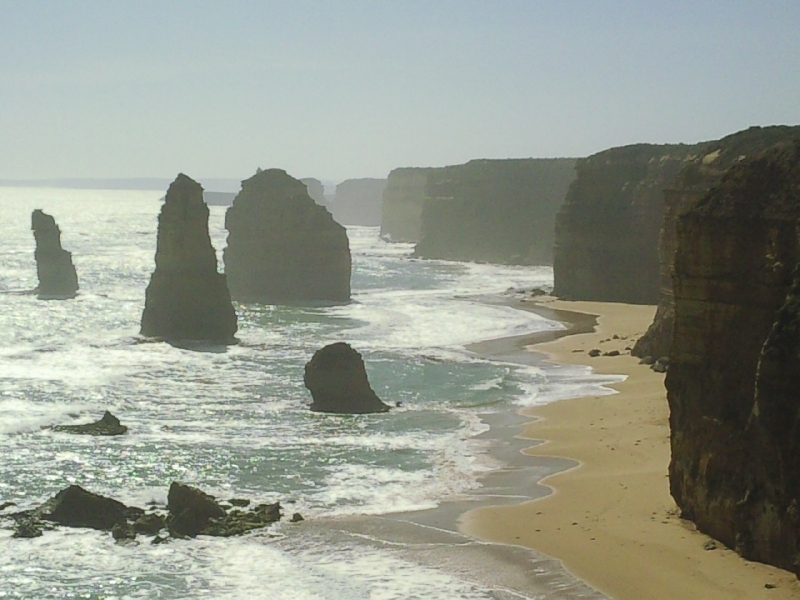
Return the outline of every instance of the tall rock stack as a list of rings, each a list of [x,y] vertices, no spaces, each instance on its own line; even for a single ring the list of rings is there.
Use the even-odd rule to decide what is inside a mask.
[[[670,490],[683,514],[702,530],[747,557],[800,573],[800,328],[800,141],[785,143],[731,168],[717,185],[677,219],[674,267],[674,296],[675,322],[666,383],[670,410],[671,445]]]
[[[576,167],[577,175],[556,218],[554,258],[554,294],[566,299],[655,304],[660,296],[658,242],[664,214],[663,191],[675,178],[686,163],[696,155],[699,146],[638,144],[606,150],[579,161]]]
[[[325,195],[324,186],[321,181],[315,178],[304,178],[299,181],[305,184],[309,195],[316,203],[324,207],[330,211],[331,207]]]
[[[233,343],[237,325],[237,318],[226,283],[226,276],[217,272],[216,254],[209,237],[208,224],[209,210],[203,199],[203,190],[199,183],[180,173],[168,190],[158,220],[157,248],[155,258],[156,267],[146,291],[146,300],[141,322],[141,335],[170,340],[202,340],[217,343]]]
[[[76,271],[72,262],[71,253],[62,248],[60,238],[61,233],[53,217],[39,209],[35,209],[32,214],[32,229],[36,243],[35,256],[39,284],[36,291],[40,299],[62,299],[73,298],[79,289]]]
[[[330,213],[311,199],[304,184],[280,169],[267,169],[242,182],[242,189],[226,214],[225,225],[229,233],[224,258],[225,268],[232,297],[237,300],[272,303],[295,302],[346,302],[350,297],[351,257],[345,228],[334,221]]]
[[[418,242],[421,238],[421,219],[425,196],[428,174],[435,169],[423,168],[398,168],[390,172],[382,198],[380,236],[392,242]]]
[[[333,215],[336,221],[344,225],[373,226],[381,225],[381,207],[383,195],[387,185],[387,179],[362,178],[346,180],[337,185],[335,194],[331,207]]]
[[[800,135],[800,127],[773,126],[769,127],[753,127],[702,145],[664,192],[664,216],[659,240],[660,294],[657,312],[653,323],[643,337],[639,339],[632,350],[632,354],[639,357],[650,356],[657,358],[669,355],[674,319],[673,278],[673,265],[676,246],[676,225],[679,215],[683,214],[711,188],[719,183],[724,173],[734,165],[779,143]]]

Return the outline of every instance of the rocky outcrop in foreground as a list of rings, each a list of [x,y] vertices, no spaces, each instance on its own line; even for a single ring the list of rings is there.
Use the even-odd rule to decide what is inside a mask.
[[[107,436],[121,435],[127,432],[128,428],[120,423],[119,419],[107,410],[100,420],[90,423],[78,425],[56,425],[50,428],[55,431],[84,435]]]
[[[393,242],[418,242],[421,238],[421,218],[425,197],[428,172],[434,169],[422,168],[399,168],[391,171],[387,179],[387,184],[382,197],[381,210],[381,222],[380,237]]]
[[[579,161],[576,167],[577,175],[556,218],[554,258],[554,294],[564,299],[655,304],[660,296],[658,242],[664,214],[663,191],[677,176],[683,167],[697,155],[702,146],[637,144],[606,150]]]
[[[320,301],[327,302],[344,302],[350,299],[351,256],[345,228],[334,221],[330,213],[310,199],[305,185],[282,170],[269,168],[242,182],[242,189],[226,213],[225,226],[229,232],[227,246],[224,252],[225,271],[232,297],[237,300],[272,303]]]
[[[79,289],[76,271],[72,262],[71,253],[62,248],[60,237],[61,233],[53,217],[39,209],[35,209],[32,214],[32,228],[36,243],[35,256],[39,286],[35,289],[40,299],[65,299],[74,297]]]
[[[474,160],[462,165],[428,170],[423,209],[421,215],[421,238],[415,248],[414,255],[423,258],[514,264],[552,265],[555,217],[575,176],[575,159],[509,159],[505,160]]]
[[[157,247],[155,258],[156,267],[146,291],[145,306],[141,322],[141,334],[150,337],[159,337],[170,341],[197,340],[227,344],[235,342],[234,335],[237,329],[237,319],[226,283],[225,276],[217,272],[216,254],[209,237],[208,226],[209,209],[203,200],[202,186],[181,173],[169,188],[158,219]]]
[[[714,188],[677,219],[674,270],[675,325],[666,382],[670,412],[671,443],[670,490],[685,518],[693,520],[701,531],[711,535],[749,559],[768,563],[800,573],[800,323],[800,286],[798,224],[800,217],[800,142],[786,143],[731,168]]]
[[[313,399],[311,411],[350,414],[359,414],[389,411],[389,407],[380,400],[370,386],[363,360],[360,354],[345,342],[339,342],[327,346],[317,351],[305,366],[304,383],[311,393]]]
[[[331,208],[335,221],[344,225],[369,226],[376,226],[381,225],[381,208],[383,195],[387,185],[387,179],[364,178],[347,180],[337,185]]]
[[[171,482],[166,510],[158,508],[154,502],[147,511],[138,507],[125,505],[117,500],[90,492],[77,485],[69,486],[38,507],[2,516],[13,521],[14,537],[27,538],[42,536],[42,529],[51,529],[56,525],[110,531],[114,539],[119,541],[133,539],[140,535],[155,536],[150,543],[157,544],[176,539],[205,535],[221,537],[240,535],[252,530],[266,527],[282,518],[280,503],[260,504],[249,510],[243,509],[251,504],[250,500],[233,498],[224,503],[196,488],[177,482]],[[296,513],[292,518],[293,523],[304,519]]]
[[[678,217],[700,199],[709,189],[718,184],[724,174],[730,167],[779,143],[800,135],[800,127],[775,126],[771,127],[753,127],[718,140],[704,144],[685,165],[677,177],[664,191],[664,213],[659,241],[660,294],[657,312],[653,323],[645,335],[638,340],[632,351],[633,355],[641,357],[650,356],[654,357],[667,356],[670,350],[674,317],[674,305],[672,289],[673,262],[676,246],[676,225]]]

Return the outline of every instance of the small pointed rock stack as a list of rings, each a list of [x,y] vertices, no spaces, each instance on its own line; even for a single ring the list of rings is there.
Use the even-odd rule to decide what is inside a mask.
[[[141,335],[161,338],[169,340],[200,340],[218,343],[233,343],[237,325],[237,319],[226,283],[225,275],[218,273],[215,251],[211,244],[208,229],[209,210],[203,199],[203,187],[185,175],[179,174],[168,190],[159,218],[156,253],[155,257],[156,267],[146,291],[146,300],[141,322]]]
[[[52,216],[45,213],[39,209],[35,209],[32,214],[32,228],[36,243],[35,257],[39,284],[36,290],[40,298],[49,299],[59,299],[74,298],[78,289],[78,281],[76,271],[71,258],[71,253],[62,248],[60,238],[60,230]]]
[[[232,298],[237,300],[273,303],[292,302],[346,302],[350,297],[351,256],[345,228],[334,221],[330,213],[312,200],[305,185],[281,169],[267,169],[242,182],[242,188],[226,215],[225,225],[229,233],[227,247],[224,252],[225,271]]]
[[[333,413],[356,414],[386,412],[390,407],[382,402],[370,386],[362,357],[358,352],[347,343],[339,342],[327,346],[317,351],[305,367],[304,384],[310,390],[313,400],[311,411]]]

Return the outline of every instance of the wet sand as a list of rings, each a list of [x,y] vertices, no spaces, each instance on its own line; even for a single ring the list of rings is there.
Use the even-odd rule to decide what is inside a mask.
[[[468,511],[460,519],[460,531],[483,540],[535,549],[560,561],[568,571],[610,597],[620,599],[779,599],[800,597],[800,587],[794,574],[758,563],[748,562],[717,542],[715,550],[704,549],[710,538],[694,530],[692,523],[682,520],[668,491],[669,434],[664,375],[653,372],[626,351],[650,324],[656,307],[603,303],[569,302],[542,297],[533,308],[538,311],[560,310],[599,316],[596,329],[532,345],[531,351],[546,353],[550,360],[564,364],[589,365],[598,373],[626,375],[627,379],[612,386],[619,394],[569,399],[522,411],[531,421],[523,430],[529,446],[523,451],[533,465],[546,458],[572,459],[572,468],[548,475],[540,482],[553,490],[548,496],[511,505],[485,506]],[[621,356],[589,357],[587,353],[592,348],[621,351]],[[491,353],[491,341],[476,346]]]

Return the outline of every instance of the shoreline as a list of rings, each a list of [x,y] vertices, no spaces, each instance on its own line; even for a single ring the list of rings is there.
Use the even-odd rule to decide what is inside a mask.
[[[655,373],[625,351],[649,326],[656,307],[593,302],[567,302],[544,296],[519,307],[543,314],[572,314],[571,326],[556,338],[530,340],[526,352],[544,354],[548,363],[590,366],[597,375],[625,375],[626,380],[608,385],[619,393],[607,396],[583,396],[520,410],[520,414],[528,419],[517,438],[526,441],[522,453],[529,462],[558,458],[572,460],[572,465],[542,477],[537,484],[548,489],[547,494],[530,497],[512,505],[483,506],[466,511],[459,518],[459,531],[485,541],[533,549],[557,560],[570,573],[613,599],[689,599],[800,598],[800,584],[792,573],[743,559],[717,541],[713,550],[703,548],[711,538],[696,531],[692,523],[681,519],[668,490],[669,432],[664,375]],[[587,357],[591,348],[621,351],[620,356]],[[575,326],[580,314],[597,317],[597,327]],[[475,344],[471,348],[491,351],[497,340]]]

